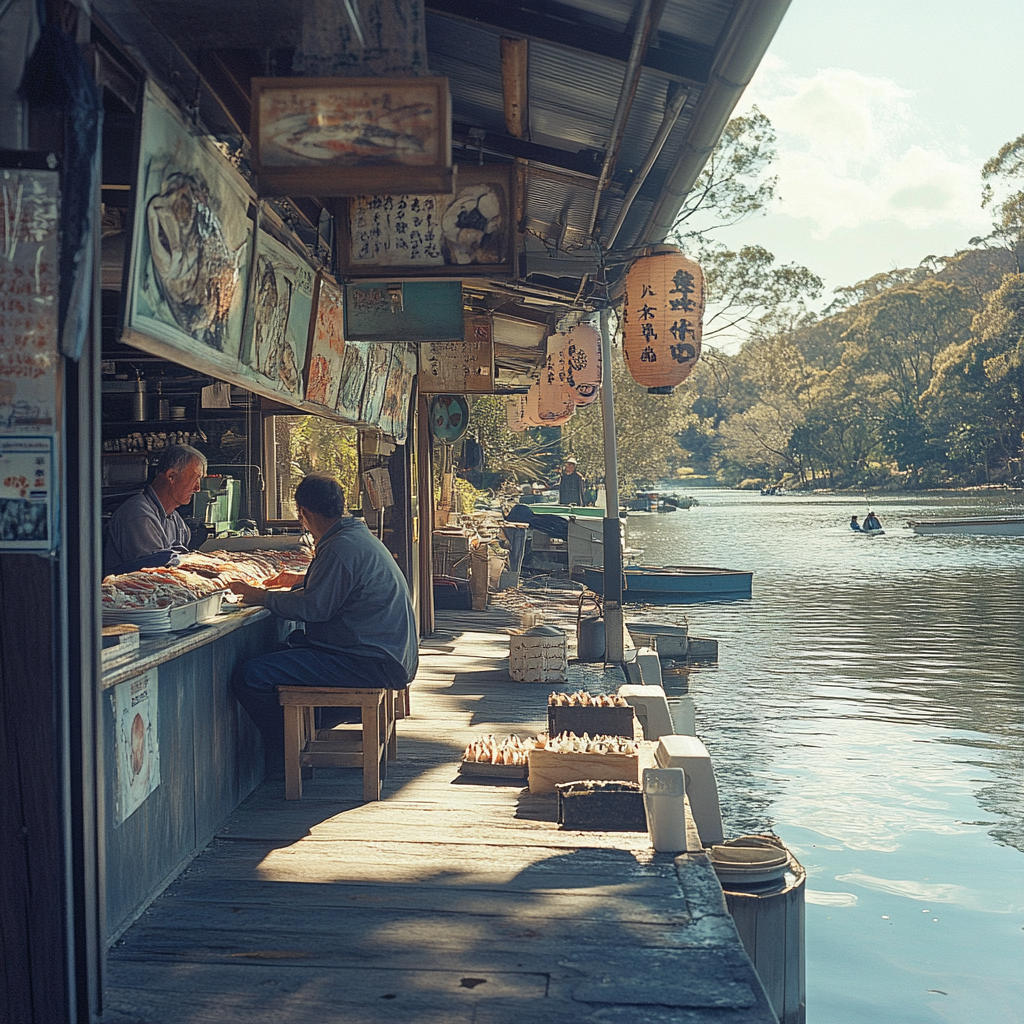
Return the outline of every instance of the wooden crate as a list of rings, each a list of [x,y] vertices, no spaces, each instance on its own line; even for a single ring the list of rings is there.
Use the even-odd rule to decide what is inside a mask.
[[[640,756],[636,754],[617,754],[561,753],[538,748],[529,752],[529,788],[531,793],[556,793],[556,784],[588,780],[607,780],[633,782],[640,782]]]
[[[555,737],[563,732],[571,732],[580,737],[585,733],[591,736],[600,735],[617,736],[641,739],[643,735],[635,716],[633,707],[600,707],[565,705],[548,705],[548,734]]]

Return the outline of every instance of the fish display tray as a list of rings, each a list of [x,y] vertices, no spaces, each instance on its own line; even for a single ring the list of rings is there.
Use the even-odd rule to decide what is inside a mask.
[[[563,753],[537,748],[529,752],[529,787],[531,793],[556,793],[556,784],[589,780],[621,781],[638,783],[640,779],[640,759],[638,754]]]
[[[472,761],[463,760],[459,767],[459,773],[464,775],[493,778],[504,778],[525,780],[528,775],[528,765],[514,765],[494,764],[490,762]]]
[[[600,735],[618,736],[630,738],[642,738],[642,732],[637,727],[633,707],[602,707],[567,705],[549,705],[547,710],[548,714],[548,734],[555,737],[563,732],[571,732],[580,737],[585,733],[591,736]]]
[[[229,591],[224,590],[182,605],[151,609],[103,608],[103,625],[127,624],[137,626],[141,634],[177,632],[214,621],[220,612],[224,598]]]

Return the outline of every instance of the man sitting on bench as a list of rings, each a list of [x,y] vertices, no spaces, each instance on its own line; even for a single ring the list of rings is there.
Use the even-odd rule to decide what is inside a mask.
[[[291,635],[288,646],[242,664],[232,680],[235,695],[263,734],[269,768],[279,767],[283,753],[283,717],[276,688],[281,685],[297,686],[405,689],[418,669],[418,638],[415,617],[406,581],[390,552],[361,521],[345,515],[345,493],[339,482],[327,474],[312,474],[302,480],[294,493],[299,522],[313,537],[317,551],[299,588],[289,591],[264,589],[239,582],[230,584],[246,604],[262,605],[280,618],[305,622],[305,635]],[[272,583],[287,586],[303,578],[282,573]]]

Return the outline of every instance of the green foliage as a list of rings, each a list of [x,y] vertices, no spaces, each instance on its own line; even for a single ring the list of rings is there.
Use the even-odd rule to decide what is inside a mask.
[[[499,485],[507,480],[530,481],[546,477],[551,469],[550,446],[540,436],[540,430],[516,433],[507,426],[506,399],[498,396],[481,396],[473,400],[470,421],[471,430],[483,449],[486,472],[497,477],[495,483]]]
[[[982,194],[982,206],[993,209],[998,218],[993,235],[1015,253],[1018,271],[1024,271],[1024,186],[1024,134],[1005,144],[993,158],[986,162],[982,169],[982,177],[985,182]]]
[[[676,437],[691,423],[690,397],[685,388],[680,388],[671,396],[652,396],[633,382],[625,366],[620,347],[616,343],[612,355],[612,376],[617,440],[620,489],[628,496],[638,485],[653,483],[670,475],[685,457]],[[604,477],[604,448],[600,401],[579,410],[563,429],[563,453],[577,458],[579,471],[591,484]]]

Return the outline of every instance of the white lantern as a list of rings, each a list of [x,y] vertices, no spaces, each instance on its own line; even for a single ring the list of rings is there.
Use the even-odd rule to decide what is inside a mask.
[[[577,407],[587,406],[596,401],[602,381],[602,357],[600,336],[590,323],[581,323],[564,333],[568,381],[573,393],[573,401]]]
[[[538,414],[544,425],[558,425],[567,421],[575,412],[574,392],[568,380],[568,344],[564,334],[557,334],[548,338],[547,357],[536,386],[538,390]]]

